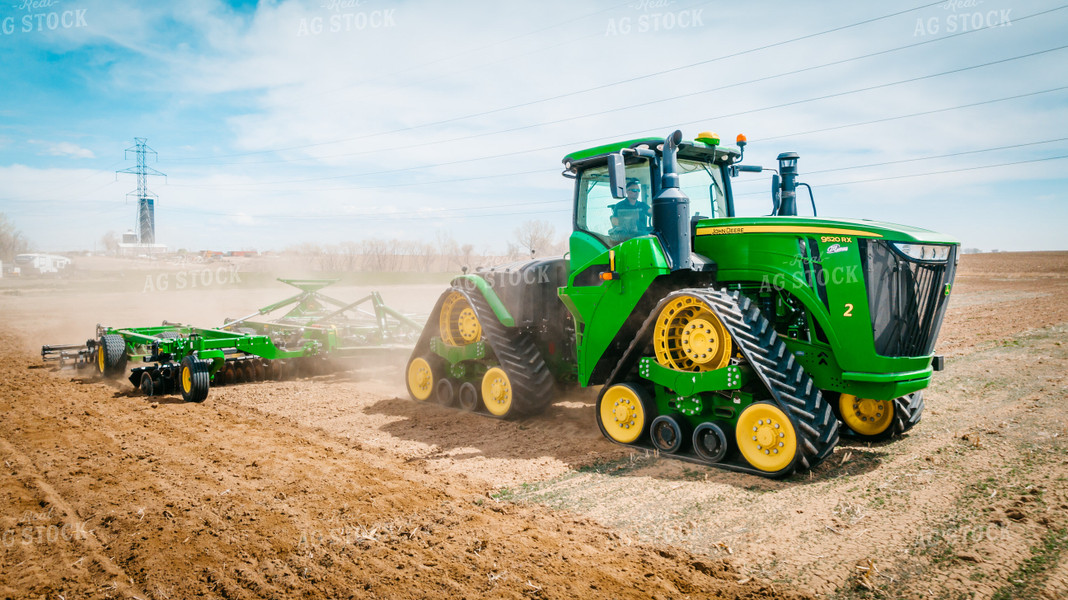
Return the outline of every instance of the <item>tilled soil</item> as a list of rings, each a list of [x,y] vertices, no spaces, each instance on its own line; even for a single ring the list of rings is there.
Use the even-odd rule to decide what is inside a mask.
[[[1031,591],[1056,599],[1068,591],[1068,562],[1055,551],[1041,569],[1022,570],[1039,547],[1068,545],[1068,421],[1063,410],[1068,384],[1068,252],[964,256],[939,346],[948,364],[927,393],[925,418],[907,437],[889,443],[863,444],[845,439],[830,459],[811,473],[775,482],[632,452],[604,441],[594,421],[592,391],[575,393],[533,419],[502,422],[406,399],[399,356],[361,362],[350,371],[310,379],[217,387],[201,405],[137,395],[127,381],[103,382],[85,373],[44,368],[31,349],[43,342],[78,342],[92,335],[92,324],[147,325],[170,320],[210,324],[278,298],[277,290],[213,290],[128,297],[111,292],[67,294],[57,289],[0,296],[0,407],[0,498],[0,597],[274,598],[305,597],[797,597],[811,594],[841,597],[1022,597]],[[398,297],[402,310],[428,311],[441,286],[382,288],[387,303]]]

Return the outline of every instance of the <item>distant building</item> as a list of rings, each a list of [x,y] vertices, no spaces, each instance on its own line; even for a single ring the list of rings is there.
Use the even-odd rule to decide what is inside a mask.
[[[15,257],[14,262],[18,267],[22,274],[29,274],[33,273],[40,274],[57,273],[67,268],[71,263],[71,259],[61,256],[45,254],[20,254]]]

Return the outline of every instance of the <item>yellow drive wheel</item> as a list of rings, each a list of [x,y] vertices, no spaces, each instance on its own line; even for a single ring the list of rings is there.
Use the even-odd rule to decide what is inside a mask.
[[[649,403],[645,401],[646,395],[641,389],[629,384],[615,384],[603,391],[598,401],[597,414],[599,425],[606,436],[619,443],[626,444],[633,443],[641,437],[651,420],[656,416],[647,409]]]
[[[886,401],[860,398],[850,394],[843,394],[839,396],[838,408],[842,421],[854,432],[862,436],[878,436],[886,431],[892,423],[894,416],[894,410],[893,401]]]
[[[456,346],[461,346],[477,342],[481,339],[481,326],[474,310],[466,298],[460,292],[452,291],[443,302],[439,318],[439,330],[441,338],[447,345]]]
[[[736,427],[736,440],[741,454],[752,466],[762,471],[772,473],[783,470],[792,464],[796,455],[798,446],[797,435],[789,418],[776,406],[767,402],[757,402],[747,407],[739,416]]]
[[[428,361],[422,357],[416,357],[409,362],[407,373],[407,383],[409,392],[412,398],[418,401],[425,401],[431,397],[436,382],[434,370]]]
[[[106,353],[102,345],[97,346],[96,352],[97,356],[97,363],[98,371],[101,375],[106,373]]]
[[[506,372],[498,367],[493,367],[486,372],[483,378],[481,387],[484,407],[493,415],[500,417],[506,416],[512,408],[514,397],[513,387]]]
[[[732,341],[724,325],[704,302],[690,295],[683,295],[673,299],[661,310],[654,328],[654,345],[657,363],[665,367],[680,371],[701,372],[722,368],[729,363],[732,351]]]

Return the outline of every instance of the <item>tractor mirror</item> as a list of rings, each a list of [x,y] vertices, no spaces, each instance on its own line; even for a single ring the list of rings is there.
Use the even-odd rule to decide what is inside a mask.
[[[771,181],[772,185],[772,194],[773,208],[772,215],[778,215],[781,198],[781,194],[780,177],[776,172],[772,177]]]
[[[614,199],[621,199],[625,197],[625,186],[626,180],[624,159],[621,153],[608,154],[608,162],[609,180],[612,196]]]

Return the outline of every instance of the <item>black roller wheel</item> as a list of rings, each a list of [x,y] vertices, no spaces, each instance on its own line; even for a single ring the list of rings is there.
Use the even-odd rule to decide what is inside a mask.
[[[156,385],[151,375],[147,370],[141,374],[139,389],[147,396],[153,396],[156,392]]]
[[[694,452],[702,459],[710,463],[717,463],[723,460],[728,450],[728,439],[722,427],[718,423],[706,422],[699,425],[695,428],[692,439]]]
[[[206,399],[210,386],[208,362],[199,360],[190,355],[182,359],[179,374],[179,386],[184,400],[188,402],[201,402]]]
[[[117,334],[106,334],[97,341],[97,368],[99,373],[107,377],[115,377],[124,373],[127,361],[126,346],[124,338]]]
[[[434,385],[434,398],[435,402],[443,406],[451,406],[455,402],[456,390],[452,381],[447,378],[441,377]]]
[[[683,448],[689,437],[688,432],[688,423],[681,417],[677,415],[660,415],[653,420],[650,426],[650,437],[653,444],[659,451],[670,454],[678,453]]]
[[[458,397],[460,408],[465,411],[474,411],[478,409],[481,402],[479,386],[471,382],[466,382],[460,385],[458,393]]]

